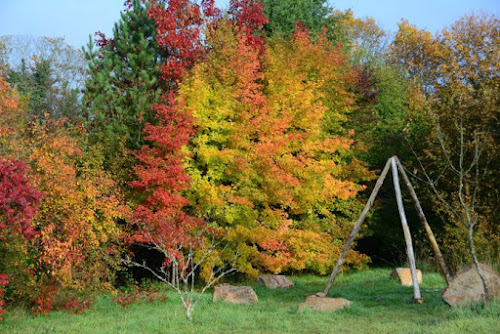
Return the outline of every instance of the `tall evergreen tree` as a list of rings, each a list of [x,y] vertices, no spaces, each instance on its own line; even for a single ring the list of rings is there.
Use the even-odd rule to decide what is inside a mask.
[[[103,155],[104,163],[106,168],[112,170],[118,179],[126,179],[130,168],[134,162],[132,151],[138,149],[144,144],[143,127],[145,123],[154,123],[154,111],[152,107],[154,103],[159,102],[162,90],[158,66],[164,62],[166,52],[159,45],[156,39],[156,25],[154,20],[147,15],[151,1],[131,0],[126,2],[128,9],[121,13],[121,19],[114,26],[112,38],[108,39],[101,33],[96,33],[99,37],[95,44],[99,47],[95,50],[91,39],[85,54],[89,62],[89,77],[86,83],[86,91],[84,97],[84,101],[88,110],[88,119],[87,126],[89,130],[91,144],[97,146]]]

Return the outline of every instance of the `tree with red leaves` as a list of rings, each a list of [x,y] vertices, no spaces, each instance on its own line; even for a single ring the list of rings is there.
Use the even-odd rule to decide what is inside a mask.
[[[39,191],[31,186],[29,180],[26,176],[27,166],[23,163],[18,161],[1,159],[0,162],[0,244],[2,247],[7,235],[17,235],[30,240],[36,233],[32,224],[32,219],[35,215],[42,195]],[[9,285],[9,275],[0,273],[0,314],[4,313],[3,307],[4,303],[2,299],[3,295],[3,286]]]
[[[229,12],[230,13],[240,32],[246,35],[246,40],[248,44],[253,46],[262,52],[264,44],[264,25],[270,22],[264,13],[262,1],[254,0],[231,0]]]
[[[28,239],[33,237],[36,233],[31,223],[32,218],[35,216],[42,194],[37,190],[31,187],[29,180],[25,175],[27,168],[25,164],[19,161],[5,160],[0,160],[0,194],[3,194],[0,198],[0,228],[7,228],[11,232],[18,233]]]
[[[164,258],[161,268],[154,268],[149,264],[128,260],[128,264],[148,270],[157,278],[171,286],[178,293],[185,308],[187,317],[191,319],[194,308],[204,291],[215,283],[219,278],[232,271],[230,259],[225,259],[216,251],[212,242],[215,232],[211,230],[203,219],[190,215],[185,208],[190,203],[181,193],[188,189],[190,181],[183,164],[184,153],[183,148],[195,133],[194,120],[190,112],[184,109],[177,100],[178,86],[187,73],[207,52],[202,40],[202,31],[215,27],[215,20],[219,14],[212,0],[203,0],[200,5],[188,0],[170,0],[154,4],[148,9],[148,13],[157,23],[157,41],[164,49],[168,56],[166,62],[160,66],[161,77],[168,90],[162,95],[162,102],[155,105],[157,125],[145,124],[145,138],[151,145],[142,147],[135,155],[139,162],[133,169],[137,178],[130,183],[140,199],[133,214],[131,242],[139,243],[162,254]],[[206,285],[201,294],[194,294],[194,283],[198,269],[204,270],[208,266]]]
[[[9,281],[8,282],[9,275],[0,273],[0,315],[3,314],[4,312],[3,307],[5,304],[2,298],[4,293],[3,290],[3,286],[4,286],[8,285]],[[2,321],[2,317],[0,316],[0,321]]]
[[[145,138],[151,145],[142,147],[136,154],[139,164],[133,167],[137,179],[130,184],[137,192],[140,199],[133,216],[133,234],[129,241],[152,245],[163,253],[171,251],[175,246],[198,243],[200,234],[191,232],[203,230],[205,222],[201,219],[188,215],[184,209],[188,202],[181,194],[189,185],[189,179],[181,161],[185,155],[182,151],[182,147],[187,144],[194,132],[192,115],[181,109],[176,101],[178,85],[188,71],[205,52],[201,31],[218,16],[219,12],[214,6],[214,0],[202,0],[201,5],[189,0],[170,0],[152,4],[148,11],[148,15],[155,20],[157,27],[156,39],[168,55],[167,60],[160,68],[161,77],[169,89],[163,95],[161,103],[154,105],[158,125],[145,124]]]

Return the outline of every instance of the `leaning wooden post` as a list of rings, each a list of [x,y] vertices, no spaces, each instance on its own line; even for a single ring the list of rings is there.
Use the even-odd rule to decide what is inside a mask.
[[[334,269],[331,274],[329,279],[323,292],[315,294],[320,297],[325,297],[328,293],[341,267],[345,260],[347,254],[350,249],[351,245],[360,229],[360,228],[366,217],[370,208],[372,206],[378,192],[382,185],[391,165],[390,163],[391,159],[389,159],[386,164],[379,178],[376,183],[374,188],[367,202],[350,235],[338,260]]]
[[[396,163],[400,174],[409,191],[416,210],[422,224],[423,225],[434,252],[441,273],[448,285],[451,279],[451,276],[449,272],[445,261],[431,228],[429,225],[415,191],[401,163],[397,156],[395,156]]]
[[[390,158],[392,169],[393,180],[395,191],[398,208],[399,213],[403,229],[405,241],[407,248],[407,252],[413,284],[414,290],[414,300],[418,302],[422,302],[418,280],[417,273],[411,236],[406,217],[404,209],[399,181],[398,174],[395,157]]]

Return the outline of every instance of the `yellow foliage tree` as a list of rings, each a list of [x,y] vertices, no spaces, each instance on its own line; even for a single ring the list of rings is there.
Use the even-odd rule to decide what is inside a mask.
[[[269,41],[262,54],[248,42],[245,35],[237,33],[230,22],[221,22],[217,30],[208,34],[207,40],[211,50],[204,62],[195,66],[192,73],[180,87],[180,102],[196,119],[197,134],[188,147],[190,155],[185,164],[193,184],[188,198],[192,201],[193,212],[227,230],[227,239],[242,256],[240,260],[247,273],[254,274],[259,270],[278,272],[308,269],[323,273],[331,269],[340,251],[338,242],[346,236],[356,213],[360,211],[360,203],[354,198],[363,187],[358,183],[371,175],[351,153],[353,144],[352,132],[342,126],[352,108],[353,96],[348,91],[356,76],[348,66],[340,48],[331,44],[323,35],[313,38],[300,26],[289,41],[277,38]],[[356,263],[361,265],[366,259],[357,253]]]

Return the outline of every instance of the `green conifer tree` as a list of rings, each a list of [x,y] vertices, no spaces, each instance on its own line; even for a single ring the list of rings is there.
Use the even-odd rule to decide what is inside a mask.
[[[159,65],[163,63],[165,51],[162,50],[155,39],[156,29],[155,21],[148,16],[149,1],[133,0],[127,2],[128,9],[121,13],[121,18],[114,26],[112,38],[108,39],[101,33],[95,33],[101,38],[96,41],[97,49],[95,49],[91,38],[85,53],[86,57],[89,62],[89,77],[86,82],[86,91],[84,97],[84,102],[87,108],[88,116],[87,127],[90,133],[90,144],[96,147],[96,151],[102,152],[104,165],[108,170],[112,170],[118,180],[127,180],[130,166],[134,163],[133,151],[144,145],[143,132],[144,123],[154,123],[154,111],[152,107],[155,102],[159,102],[162,90],[158,70]]]

